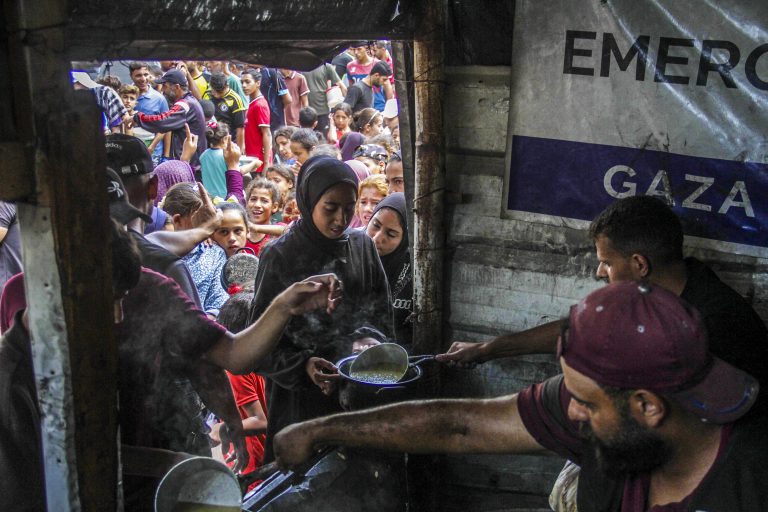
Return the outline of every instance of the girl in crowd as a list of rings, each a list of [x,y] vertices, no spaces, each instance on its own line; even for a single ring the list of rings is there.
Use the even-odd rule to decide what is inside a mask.
[[[206,128],[206,135],[209,147],[200,157],[202,180],[203,185],[212,197],[227,198],[227,191],[226,176],[227,166],[224,156],[224,148],[229,138],[229,130],[228,125],[221,123],[215,123]]]
[[[356,206],[356,214],[351,227],[366,227],[370,220],[377,205],[387,196],[388,190],[385,176],[377,174],[378,175],[372,175],[365,179],[359,184],[358,199]]]
[[[379,135],[382,131],[383,119],[382,113],[373,108],[365,108],[353,114],[353,125],[355,130],[367,138]]]
[[[338,145],[343,136],[351,132],[350,124],[352,119],[352,114],[351,107],[347,104],[342,102],[332,109],[332,117],[335,129],[329,130],[329,141],[331,141],[331,135],[336,135],[332,139]]]
[[[238,203],[230,202],[220,202],[216,206],[222,213],[222,217],[220,225],[214,232],[211,238],[224,250],[227,258],[231,257],[246,245],[248,230],[248,225],[246,213],[242,206]]]
[[[284,223],[290,226],[291,223],[298,220],[300,217],[300,213],[297,205],[295,192],[292,191],[287,194],[284,205],[282,218]]]
[[[409,349],[412,342],[412,328],[408,319],[412,312],[412,296],[413,292],[406,210],[405,196],[401,191],[389,195],[376,206],[371,220],[368,224],[366,232],[373,240],[383,265],[388,280],[394,313],[396,337],[399,343]]]
[[[273,214],[277,212],[280,206],[280,194],[274,183],[263,178],[258,178],[250,183],[246,189],[247,205],[247,210],[249,218],[249,224],[248,235],[245,246],[253,249],[255,255],[259,255],[263,247],[271,238],[280,236],[285,229],[285,225],[273,225],[271,218]]]
[[[277,222],[282,222],[283,218],[282,213],[283,207],[285,206],[287,193],[294,189],[295,177],[290,167],[283,165],[273,165],[266,169],[266,178],[276,185],[280,193],[279,210],[273,215],[272,219]]]
[[[346,162],[354,158],[354,154],[358,147],[364,143],[365,137],[361,134],[357,132],[350,132],[342,137],[340,144],[342,156],[342,160]]]
[[[256,278],[256,291],[250,318],[257,319],[278,293],[301,276],[307,276],[319,272],[334,272],[343,283],[344,298],[332,316],[322,312],[314,312],[292,318],[286,326],[282,337],[270,356],[254,370],[267,377],[269,420],[265,461],[273,459],[271,444],[274,434],[287,425],[341,410],[337,397],[333,396],[339,376],[332,362],[351,352],[350,334],[364,324],[370,324],[388,336],[392,336],[392,315],[385,275],[373,242],[364,232],[347,229],[354,212],[357,196],[357,178],[347,164],[326,156],[315,156],[302,165],[297,184],[297,199],[302,218],[279,239],[262,250],[260,266]]]
[[[182,258],[189,270],[197,289],[203,311],[214,319],[218,315],[221,305],[227,300],[228,296],[221,284],[220,274],[227,257],[223,249],[216,245],[208,245],[204,241]],[[180,183],[173,186],[167,193],[163,203],[163,208],[172,219],[176,231],[191,229],[195,227],[193,214],[203,205],[197,183]]]
[[[285,126],[276,130],[274,135],[275,145],[276,162],[284,165],[291,166],[295,163],[296,159],[291,151],[290,145],[291,141],[291,137],[297,129],[292,126]]]

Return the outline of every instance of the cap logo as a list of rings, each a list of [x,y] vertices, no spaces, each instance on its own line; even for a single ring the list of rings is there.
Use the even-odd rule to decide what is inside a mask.
[[[119,200],[123,197],[124,193],[119,183],[115,181],[110,181],[107,187],[108,194],[115,194]]]

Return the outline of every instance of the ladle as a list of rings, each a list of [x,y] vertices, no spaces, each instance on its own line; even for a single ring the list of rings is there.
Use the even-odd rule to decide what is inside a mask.
[[[425,361],[434,359],[435,355],[408,356],[407,351],[401,346],[395,343],[383,343],[369,348],[358,355],[350,366],[349,375],[353,378],[367,382],[385,384],[398,382],[404,377],[409,367]]]

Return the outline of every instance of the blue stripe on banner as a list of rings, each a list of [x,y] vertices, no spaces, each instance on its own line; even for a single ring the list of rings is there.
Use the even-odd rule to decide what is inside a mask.
[[[617,198],[641,194],[667,196],[674,200],[673,209],[681,219],[686,235],[768,248],[768,212],[765,207],[768,194],[768,165],[764,164],[688,156],[652,150],[521,136],[513,136],[509,184],[508,209],[585,220],[591,220]]]

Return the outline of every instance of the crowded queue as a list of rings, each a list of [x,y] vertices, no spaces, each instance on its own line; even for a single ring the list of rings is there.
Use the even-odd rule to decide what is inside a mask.
[[[567,458],[568,488],[556,488],[552,495],[584,510],[768,510],[763,458],[768,454],[764,400],[758,389],[767,382],[768,332],[752,307],[699,260],[684,257],[680,221],[664,202],[650,197],[623,198],[607,208],[589,227],[599,263],[597,275],[610,283],[573,307],[567,319],[480,343],[456,342],[437,360],[464,368],[497,358],[535,353],[556,353],[563,374],[509,397],[486,400],[412,402],[359,412],[344,412],[338,397],[339,359],[379,343],[394,342],[410,349],[413,287],[392,60],[385,42],[359,42],[330,62],[306,73],[235,62],[133,62],[129,67],[132,83],[94,82],[86,72],[72,72],[74,88],[90,91],[102,111],[108,166],[105,176],[113,223],[111,238],[115,319],[120,361],[120,424],[123,445],[211,456],[211,446],[221,446],[234,471],[248,473],[273,460],[286,469],[299,466],[325,445],[345,445],[418,453],[529,453],[548,449]],[[25,466],[2,484],[0,508],[42,505],[40,454],[34,429],[23,426],[36,419],[21,262],[4,270],[0,315],[3,338],[0,359],[15,357],[28,410],[3,413],[14,422],[1,442],[3,473],[23,454]],[[150,510],[158,479],[134,475],[124,478],[126,510]],[[3,236],[14,243],[13,205],[2,204]],[[246,268],[235,281],[224,277],[237,268]],[[23,482],[33,482],[33,492],[19,493]]]

